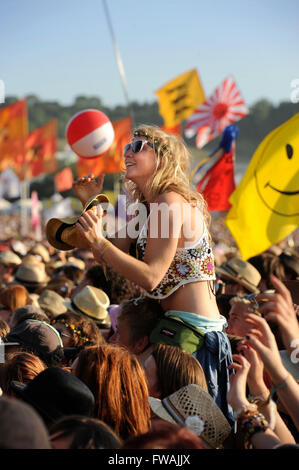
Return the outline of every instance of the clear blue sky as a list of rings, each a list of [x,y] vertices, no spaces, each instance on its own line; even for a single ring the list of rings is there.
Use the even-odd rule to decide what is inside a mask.
[[[299,0],[149,0],[145,3],[138,0],[107,0],[113,26],[125,70],[130,99],[141,102],[157,100],[154,91],[179,74],[194,68],[198,70],[207,96],[228,74],[235,76],[248,106],[264,96],[276,104],[283,100],[290,100],[290,81],[299,77]],[[45,100],[57,100],[63,104],[70,104],[77,95],[98,95],[107,106],[124,105],[125,101],[103,5],[102,0],[0,0],[0,79],[5,80],[6,94],[22,97],[32,92]]]

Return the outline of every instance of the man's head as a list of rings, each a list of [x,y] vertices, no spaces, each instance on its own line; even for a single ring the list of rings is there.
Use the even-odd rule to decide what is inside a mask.
[[[239,258],[231,258],[225,263],[219,267],[216,267],[216,272],[218,276],[225,282],[225,294],[246,295],[250,293],[259,293],[258,285],[261,279],[261,276],[257,269],[250,263]]]
[[[124,347],[133,353],[139,355],[149,346],[149,337],[151,332],[156,325],[163,314],[163,311],[160,305],[157,301],[147,298],[143,298],[141,299],[135,299],[123,302],[116,320],[117,330],[110,339],[109,342],[117,344]]]

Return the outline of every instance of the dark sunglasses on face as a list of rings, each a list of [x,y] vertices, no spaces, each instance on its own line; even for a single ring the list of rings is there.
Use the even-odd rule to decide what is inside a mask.
[[[128,143],[124,148],[123,154],[125,157],[125,155],[129,150],[131,148],[133,153],[137,153],[142,151],[145,144],[149,145],[152,148],[156,151],[158,150],[156,146],[150,142],[145,140],[139,140]]]

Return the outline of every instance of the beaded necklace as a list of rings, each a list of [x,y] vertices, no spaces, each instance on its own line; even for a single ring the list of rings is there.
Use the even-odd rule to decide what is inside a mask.
[[[85,342],[89,342],[90,341],[88,337],[84,336],[81,336],[81,331],[77,329],[76,329],[75,325],[66,321],[67,320],[60,319],[58,320],[54,319],[51,321],[51,325],[54,325],[55,323],[59,323],[63,324],[66,328],[70,329],[71,331],[79,336],[79,338]]]

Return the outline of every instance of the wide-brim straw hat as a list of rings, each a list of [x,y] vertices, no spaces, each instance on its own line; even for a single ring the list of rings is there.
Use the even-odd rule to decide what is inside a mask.
[[[195,384],[190,384],[183,387],[174,393],[161,400],[151,397],[148,398],[149,404],[154,414],[162,419],[175,424],[186,426],[199,436],[200,435],[208,444],[214,448],[219,447],[229,435],[232,431],[229,423],[220,409],[209,394],[199,386]]]
[[[50,256],[48,251],[46,247],[39,243],[40,244],[36,244],[29,252],[29,254],[32,254],[39,255],[44,263],[49,263],[50,261]]]
[[[75,248],[89,248],[87,241],[83,237],[75,225],[81,215],[91,209],[102,203],[109,203],[109,200],[106,195],[102,194],[94,195],[88,200],[79,216],[73,216],[65,218],[53,218],[48,221],[46,227],[46,236],[49,243],[56,248],[64,251],[71,250]]]
[[[231,280],[243,286],[248,290],[253,293],[257,294],[261,291],[257,287],[261,279],[261,275],[257,269],[253,265],[248,262],[243,260],[240,258],[235,257],[228,260],[227,262],[220,266],[215,268],[216,272],[221,278]]]
[[[92,286],[85,286],[82,290],[77,293],[71,301],[65,301],[64,303],[67,308],[72,311],[86,315],[94,320],[96,320],[104,323],[109,317],[107,309],[109,307],[110,303],[109,297],[107,295],[103,290]]]

